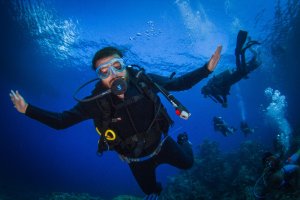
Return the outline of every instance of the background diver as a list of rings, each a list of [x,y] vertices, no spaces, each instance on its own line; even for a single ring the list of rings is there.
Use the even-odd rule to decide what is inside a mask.
[[[228,136],[229,134],[233,134],[237,129],[231,126],[227,126],[229,125],[224,121],[222,117],[218,116],[219,117],[214,116],[216,117],[213,117],[213,120],[214,130],[217,131],[221,132],[224,136]]]
[[[146,195],[145,199],[157,199],[162,189],[161,185],[156,181],[156,167],[162,164],[169,164],[181,169],[187,169],[192,167],[194,161],[192,148],[186,133],[179,134],[176,143],[172,138],[168,136],[169,127],[173,124],[173,120],[169,116],[157,93],[159,88],[164,88],[164,90],[177,91],[189,89],[197,83],[208,76],[215,68],[219,60],[222,47],[220,45],[209,61],[203,66],[180,77],[174,78],[165,77],[153,74],[147,74],[139,67],[135,65],[131,65],[126,66],[122,58],[123,54],[120,50],[114,47],[106,47],[96,52],[92,61],[92,66],[99,78],[91,95],[81,100],[72,108],[63,112],[51,112],[37,107],[29,103],[27,103],[18,91],[10,91],[10,97],[14,106],[19,112],[50,127],[58,130],[67,128],[88,119],[93,119],[96,130],[100,136],[98,143],[98,151],[100,154],[108,150],[112,150],[117,152],[123,160],[127,162],[134,177],[142,190]],[[176,113],[181,116],[181,112],[176,109]],[[189,117],[185,115],[183,117]]]
[[[254,128],[249,127],[248,123],[244,120],[242,122],[241,120],[240,126],[240,130],[243,132],[244,136],[247,136],[253,133],[254,133],[255,129],[254,131]]]
[[[256,198],[263,199],[270,193],[277,191],[286,192],[293,192],[300,191],[300,148],[293,155],[289,157],[284,161],[283,154],[274,154],[270,152],[266,152],[263,156],[262,161],[264,168],[263,174],[261,176],[256,182],[254,189],[254,194]],[[261,188],[258,195],[258,186],[260,182]]]
[[[247,75],[252,71],[259,67],[261,64],[261,62],[257,60],[257,52],[250,48],[254,45],[261,44],[256,41],[251,41],[247,42],[244,48],[243,47],[246,41],[248,33],[245,31],[240,30],[237,37],[237,41],[235,50],[236,64],[236,69],[231,69],[233,70],[228,69],[211,78],[206,85],[202,87],[201,92],[205,97],[210,97],[213,101],[218,102],[224,107],[227,107],[227,95],[229,95],[231,86],[239,81],[243,78],[248,78]],[[246,62],[245,54],[247,49],[249,49],[253,55],[253,56],[249,62]]]

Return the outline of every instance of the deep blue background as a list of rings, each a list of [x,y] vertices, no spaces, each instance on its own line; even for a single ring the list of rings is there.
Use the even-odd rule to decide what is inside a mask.
[[[97,141],[98,137],[90,120],[65,130],[57,131],[30,119],[15,111],[8,96],[10,89],[18,89],[28,102],[40,107],[54,111],[60,111],[70,108],[76,103],[72,98],[73,92],[84,82],[95,77],[90,67],[93,54],[99,49],[108,45],[116,45],[126,51],[127,63],[135,63],[144,66],[148,71],[168,75],[175,71],[180,75],[203,65],[210,57],[219,43],[223,45],[222,58],[215,73],[235,67],[234,52],[236,36],[239,29],[247,30],[252,38],[263,42],[260,48],[263,63],[261,68],[250,74],[250,78],[242,81],[232,89],[229,98],[229,107],[225,109],[200,94],[200,89],[208,79],[201,82],[189,91],[173,93],[192,112],[192,116],[187,122],[175,116],[172,106],[162,98],[176,123],[170,135],[175,138],[179,131],[188,131],[190,139],[196,148],[204,139],[216,140],[224,152],[235,151],[241,142],[250,139],[257,141],[267,148],[271,148],[272,142],[278,131],[276,126],[269,123],[263,111],[269,103],[264,94],[264,90],[268,87],[280,90],[286,97],[288,104],[286,116],[293,130],[299,129],[299,79],[297,75],[299,71],[298,51],[299,39],[299,1],[295,1],[294,14],[286,12],[286,0],[277,4],[272,0],[261,1],[213,0],[204,2],[194,1],[155,0],[133,1],[101,0],[71,2],[67,1],[7,1],[1,0],[0,99],[0,191],[28,195],[33,192],[86,192],[108,198],[121,194],[143,195],[126,164],[121,162],[115,153],[106,153],[101,159],[96,155]],[[248,123],[258,128],[254,134],[246,138],[239,132],[227,138],[213,131],[212,116],[221,115],[229,123],[237,127],[242,119],[238,96],[241,96]],[[175,174],[179,171],[169,166],[161,166],[158,170],[158,179],[166,184],[168,176]],[[286,17],[285,24],[278,21],[281,16]]]

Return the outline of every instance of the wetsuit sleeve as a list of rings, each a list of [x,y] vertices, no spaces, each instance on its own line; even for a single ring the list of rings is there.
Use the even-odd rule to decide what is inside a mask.
[[[187,73],[179,77],[171,79],[168,77],[158,75],[154,74],[148,74],[148,75],[153,81],[161,86],[163,86],[166,90],[171,91],[179,91],[186,90],[192,88],[192,87],[203,79],[207,77],[211,73],[207,68],[207,64],[204,65],[204,66],[193,71]]]
[[[71,109],[60,113],[58,112],[51,112],[37,107],[29,104],[26,110],[26,111],[25,115],[40,122],[53,128],[58,130],[60,129],[64,129],[82,121],[86,120],[90,118],[91,118],[90,115],[83,106],[79,103],[76,105]]]

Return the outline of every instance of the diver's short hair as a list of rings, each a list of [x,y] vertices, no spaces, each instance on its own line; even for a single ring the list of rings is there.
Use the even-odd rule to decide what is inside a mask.
[[[95,70],[97,66],[96,67],[96,62],[100,59],[111,56],[116,55],[117,55],[122,58],[123,56],[122,51],[114,47],[110,46],[106,47],[105,47],[96,52],[93,58],[92,63],[92,69]]]

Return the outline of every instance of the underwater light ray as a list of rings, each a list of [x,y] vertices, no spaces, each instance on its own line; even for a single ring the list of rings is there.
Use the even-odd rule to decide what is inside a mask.
[[[236,87],[235,87],[237,91],[237,94],[236,95],[238,99],[238,104],[240,109],[242,121],[246,121],[246,114],[244,101],[242,96],[241,95],[239,84],[236,84]]]
[[[79,31],[78,24],[77,20],[69,19],[62,19],[51,5],[51,1],[46,3],[42,1],[32,0],[34,1],[26,1],[16,0],[11,2],[15,13],[15,20],[22,26],[28,30],[29,36],[33,38],[40,47],[42,52],[46,54],[51,55],[56,59],[64,61],[71,57],[74,57],[73,46],[78,41],[79,37]]]
[[[175,3],[177,6],[181,15],[184,25],[188,31],[188,35],[191,41],[191,45],[193,49],[193,51],[198,52],[202,55],[209,57],[211,56],[211,52],[214,52],[215,47],[222,43],[223,47],[223,54],[227,47],[227,43],[226,36],[221,34],[217,30],[217,26],[210,20],[203,7],[201,3],[198,10],[193,10],[193,9],[188,1],[180,0],[176,0]]]

